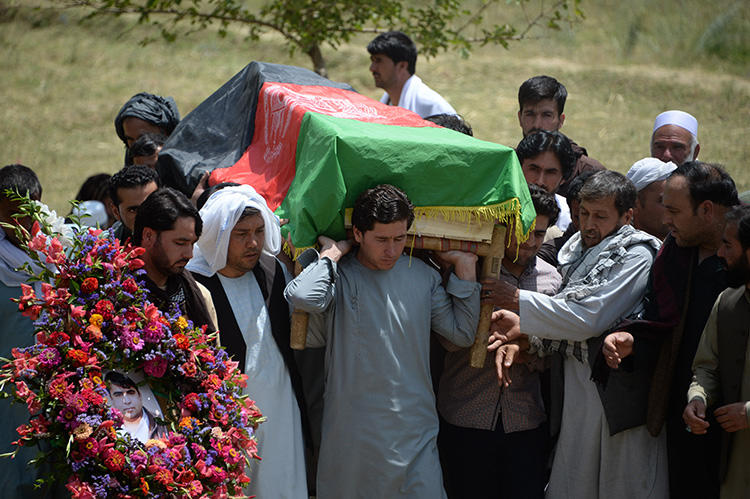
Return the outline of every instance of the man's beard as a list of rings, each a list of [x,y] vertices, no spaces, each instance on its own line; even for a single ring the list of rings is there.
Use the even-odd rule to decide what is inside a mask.
[[[172,262],[169,261],[167,256],[163,250],[159,234],[159,236],[153,248],[152,262],[155,268],[165,276],[180,274],[189,260],[179,260]]]
[[[732,288],[736,288],[750,283],[750,265],[745,253],[735,266],[731,267],[727,266],[727,285]]]

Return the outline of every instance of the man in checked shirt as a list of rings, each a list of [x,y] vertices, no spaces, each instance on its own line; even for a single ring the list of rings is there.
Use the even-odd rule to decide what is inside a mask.
[[[546,479],[546,468],[549,446],[545,411],[541,393],[539,370],[544,366],[539,359],[529,363],[512,365],[510,374],[513,383],[503,389],[498,383],[494,354],[488,354],[483,368],[476,369],[469,366],[470,349],[460,349],[446,341],[442,345],[448,350],[438,392],[438,410],[442,419],[438,443],[444,470],[445,487],[449,498],[470,497],[476,499],[506,497],[543,498]],[[559,211],[554,195],[533,184],[529,188],[537,215],[535,228],[527,241],[518,247],[512,230],[508,231],[510,239],[498,278],[519,288],[554,295],[561,284],[561,277],[554,267],[535,256],[542,245],[547,227],[555,224]]]

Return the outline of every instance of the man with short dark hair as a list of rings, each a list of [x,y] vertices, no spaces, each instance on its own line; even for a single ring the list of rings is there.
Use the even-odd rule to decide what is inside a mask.
[[[186,316],[197,328],[207,324],[209,332],[216,331],[217,319],[209,291],[194,280],[185,267],[193,255],[193,245],[198,239],[202,230],[202,221],[198,212],[185,195],[171,188],[161,188],[150,195],[138,208],[133,235],[133,243],[146,249],[142,257],[146,272],[145,283],[150,293],[149,299],[164,313],[179,313]]]
[[[565,231],[570,223],[570,211],[565,198],[557,193],[562,183],[572,175],[576,160],[570,142],[565,135],[556,131],[535,130],[523,138],[516,148],[516,154],[519,160],[527,183],[537,185],[545,189],[549,193],[554,195],[560,212],[559,218],[556,223],[561,232]]]
[[[564,284],[559,293],[551,297],[541,293],[516,289],[499,281],[492,286],[483,285],[485,300],[505,309],[495,313],[498,324],[508,331],[505,336],[493,332],[491,350],[513,337],[527,338],[534,350],[562,353],[564,393],[560,428],[546,498],[605,498],[664,497],[668,491],[665,440],[652,437],[643,424],[635,427],[618,427],[611,413],[628,412],[627,400],[614,400],[617,411],[612,411],[612,403],[591,379],[590,363],[598,350],[599,337],[614,325],[641,312],[651,264],[661,242],[649,234],[636,230],[630,224],[636,193],[633,184],[622,175],[611,171],[601,171],[592,175],[580,190],[580,230],[560,249],[559,260]],[[499,366],[500,375],[507,376],[507,363]],[[508,310],[520,310],[518,316]]]
[[[617,367],[624,359],[634,363],[641,363],[655,355],[651,384],[633,385],[632,405],[640,420],[645,420],[651,434],[658,435],[666,428],[671,498],[718,498],[719,433],[710,427],[708,436],[698,437],[686,431],[682,416],[687,391],[692,377],[691,367],[702,331],[716,298],[727,286],[724,265],[716,253],[720,245],[727,211],[739,202],[734,182],[721,166],[697,161],[682,164],[668,177],[664,189],[665,222],[671,230],[654,262],[644,314],[639,319],[619,326],[604,340],[603,353],[609,367]],[[635,352],[633,359],[625,359]]]
[[[543,498],[549,447],[549,439],[539,373],[543,365],[538,361],[511,367],[512,384],[503,387],[498,384],[494,355],[488,355],[483,368],[470,367],[470,349],[460,349],[446,341],[440,341],[448,351],[438,393],[438,409],[442,419],[438,441],[448,497],[477,499],[502,497]],[[536,215],[534,230],[527,241],[519,245],[513,230],[507,232],[506,252],[497,278],[518,288],[531,290],[550,295],[555,295],[562,281],[555,268],[535,256],[544,239],[547,227],[555,223],[559,210],[553,196],[540,187],[530,184],[529,188]]]
[[[750,460],[750,365],[750,343],[748,339],[748,327],[750,320],[750,206],[737,206],[727,213],[727,222],[718,255],[726,264],[729,289],[723,291],[715,303],[705,327],[693,363],[693,380],[687,394],[688,404],[682,414],[690,432],[696,435],[703,435],[711,425],[721,426],[722,449],[720,473],[721,485],[720,494],[722,498],[744,498],[750,488],[750,475],[747,471],[747,465]],[[713,417],[707,417],[706,408],[712,408]]]
[[[380,102],[390,105],[398,106],[412,111],[424,118],[430,116],[443,113],[456,114],[452,106],[441,96],[425,84],[419,77],[414,74],[417,57],[416,45],[407,35],[399,31],[390,31],[379,35],[369,43],[367,49],[370,54],[371,65],[369,69],[373,76],[376,87],[382,88],[385,92]]]
[[[672,162],[678,166],[686,162],[697,160],[700,149],[698,141],[698,120],[688,113],[678,110],[670,110],[659,114],[655,119],[650,145],[652,157],[657,158],[665,162]]]
[[[473,136],[473,130],[470,124],[457,114],[442,113],[424,118],[425,120],[430,121],[444,128],[447,128],[462,133],[466,135]]]
[[[311,312],[307,346],[326,346],[326,380],[322,435],[317,482],[317,495],[325,498],[378,497],[445,497],[436,444],[438,420],[430,375],[429,350],[431,329],[458,346],[467,347],[472,344],[479,316],[479,284],[475,282],[476,255],[457,251],[441,253],[442,259],[456,268],[444,289],[438,273],[420,260],[403,255],[408,229],[414,218],[413,207],[404,193],[392,185],[381,185],[363,192],[355,202],[351,223],[358,248],[348,241],[336,241],[320,236],[321,256],[286,287],[285,295],[295,309]]]
[[[125,167],[115,174],[109,180],[109,192],[112,205],[111,210],[117,221],[110,229],[111,234],[123,243],[132,236],[138,207],[150,194],[158,189],[160,182],[159,177],[155,170],[144,166],[133,165]]]
[[[536,130],[558,131],[563,125],[565,120],[564,108],[567,97],[567,91],[564,85],[554,78],[544,75],[531,77],[520,86],[518,93],[519,109],[518,114],[519,122],[524,137]],[[571,144],[576,158],[575,166],[571,174],[567,177],[558,190],[558,195],[567,196],[567,183],[583,172],[604,170],[604,166],[595,159],[588,157],[586,149],[580,146],[571,140]]]
[[[111,405],[121,413],[123,417],[122,430],[130,434],[134,438],[145,444],[149,439],[157,438],[157,433],[166,433],[165,427],[157,424],[155,418],[144,405],[141,392],[136,383],[129,377],[117,371],[110,371],[105,376]]]
[[[240,370],[254,380],[247,390],[268,419],[255,433],[262,460],[251,467],[251,480],[246,493],[263,497],[307,498],[302,416],[305,410],[301,376],[289,344],[290,332],[290,311],[283,294],[287,279],[283,265],[273,256],[280,252],[282,241],[278,219],[268,207],[265,200],[249,185],[227,187],[213,193],[200,211],[206,230],[196,244],[194,257],[187,266],[195,278],[209,290],[218,315],[222,344],[238,363]]]

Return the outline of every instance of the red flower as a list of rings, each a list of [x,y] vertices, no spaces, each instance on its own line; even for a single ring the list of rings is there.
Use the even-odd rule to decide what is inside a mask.
[[[163,356],[157,356],[152,359],[148,360],[144,363],[144,372],[149,375],[158,378],[162,377],[165,373],[168,366],[168,362]]]
[[[88,438],[83,441],[79,443],[79,451],[86,456],[96,456],[99,451],[99,445],[98,441],[94,438]]]
[[[92,293],[97,290],[99,285],[98,280],[94,277],[90,277],[85,279],[81,285],[81,291],[88,294]]]
[[[203,386],[210,391],[218,389],[221,386],[222,382],[221,380],[216,374],[212,373],[203,381],[202,386]]]
[[[108,300],[99,300],[94,307],[94,311],[102,316],[104,320],[108,321],[112,319],[114,311],[114,307],[112,303]]]
[[[186,350],[190,348],[190,343],[189,338],[185,335],[181,333],[177,333],[173,337],[176,343],[176,346],[181,349]]]
[[[138,289],[138,285],[137,284],[132,278],[129,278],[124,281],[123,281],[121,285],[122,289],[128,293],[132,294],[136,293]]]
[[[172,473],[169,469],[163,468],[159,468],[156,472],[154,478],[155,480],[166,487],[169,492],[173,489],[172,485],[174,484],[174,479]]]
[[[88,354],[78,349],[69,349],[67,352],[66,357],[72,361],[77,367],[81,367],[85,365],[89,358]]]
[[[22,295],[20,300],[24,302],[32,301],[36,299],[35,293],[32,287],[26,284],[21,283],[20,286],[22,290]]]
[[[131,260],[130,261],[128,265],[129,270],[133,271],[141,268],[145,265],[143,260],[138,258],[135,258]]]
[[[183,402],[183,406],[193,413],[197,412],[199,408],[198,405],[200,399],[199,398],[198,394],[194,393],[189,393],[184,397]]]
[[[107,468],[111,471],[121,471],[125,463],[125,456],[119,451],[113,448],[109,448],[103,453],[104,463]]]

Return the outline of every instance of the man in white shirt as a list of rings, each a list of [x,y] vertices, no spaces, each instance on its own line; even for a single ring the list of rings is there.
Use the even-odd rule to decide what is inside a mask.
[[[381,103],[398,106],[412,111],[424,118],[439,114],[457,114],[453,107],[441,96],[425,84],[419,77],[414,74],[417,55],[417,50],[413,41],[405,34],[399,31],[391,31],[379,35],[369,43],[367,49],[370,54],[371,63],[370,68],[376,86],[385,90]]]

